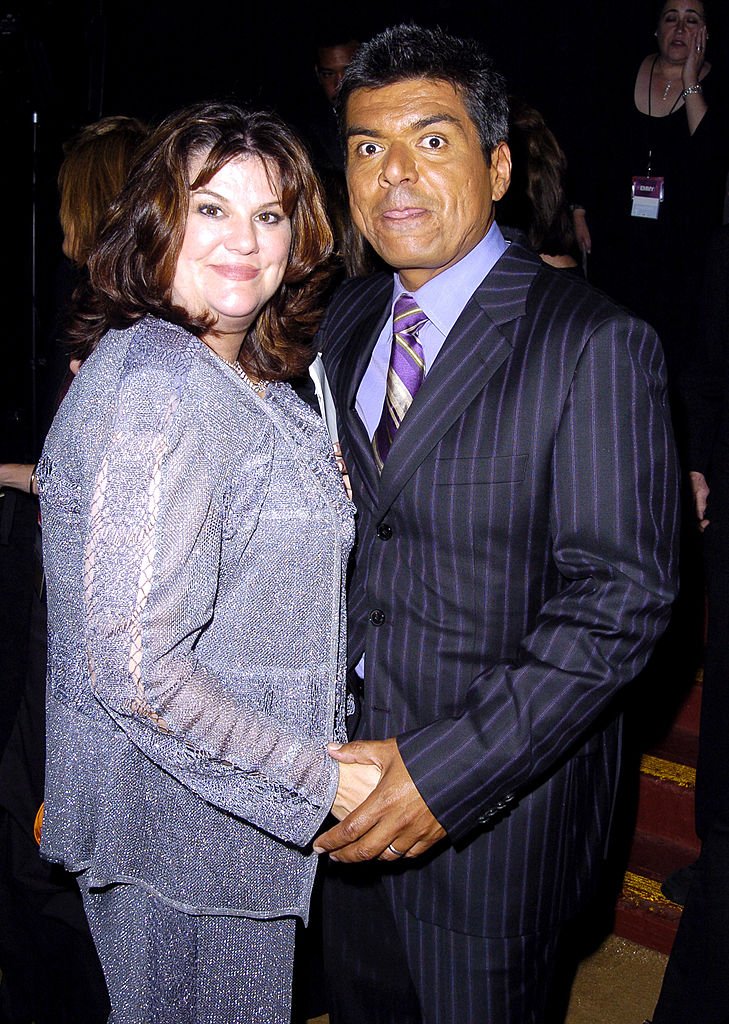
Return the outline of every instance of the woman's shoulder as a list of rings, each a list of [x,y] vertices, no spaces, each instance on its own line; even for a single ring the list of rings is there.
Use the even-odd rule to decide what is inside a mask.
[[[225,430],[235,421],[237,429],[244,432],[264,429],[258,421],[266,418],[259,415],[254,394],[249,396],[236,374],[229,370],[203,341],[180,326],[148,315],[130,327],[107,331],[89,362],[94,364],[93,374],[101,386],[116,391],[120,410],[124,410],[127,417],[151,428],[155,423],[175,432],[191,428],[206,436]]]
[[[192,376],[199,376],[200,372],[214,375],[214,358],[204,343],[179,325],[149,315],[127,327],[109,330],[102,338],[96,350],[87,362],[97,365],[97,373],[101,372],[111,384],[115,378],[125,387],[164,393],[172,391],[181,394]]]
[[[649,78],[651,72],[656,62],[658,56],[654,53],[650,53],[645,55],[638,65],[635,77],[635,84],[644,76]]]
[[[178,325],[150,316],[146,316],[129,327],[109,330],[100,341],[99,352],[123,352],[123,370],[127,372],[141,371],[176,376],[186,375],[203,345],[200,340]]]
[[[197,369],[205,360],[206,346],[197,338],[179,326],[169,322],[148,316],[125,328],[111,329],[103,336],[97,348],[79,371],[79,382],[116,395],[117,415],[141,429],[152,429],[165,423],[168,427],[189,404],[182,401],[188,391],[200,387],[196,382],[200,375]]]

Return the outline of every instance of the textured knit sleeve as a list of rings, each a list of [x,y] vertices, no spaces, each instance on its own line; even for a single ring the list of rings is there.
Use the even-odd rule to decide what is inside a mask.
[[[218,402],[195,411],[174,377],[156,368],[136,367],[123,376],[113,431],[94,476],[84,554],[84,590],[87,656],[92,690],[111,716],[148,757],[202,797],[282,839],[304,846],[330,808],[336,789],[336,769],[324,752],[323,738],[310,737],[279,720],[247,697],[241,667],[235,666],[235,681],[219,677],[196,656],[196,642],[214,620],[222,554],[230,524],[225,511],[234,503],[240,573],[246,573],[246,547],[261,527],[260,512],[270,486],[275,427],[251,429],[251,436],[233,437]],[[265,641],[261,651],[261,667],[252,671],[253,683],[265,673]],[[240,460],[224,459],[232,445],[243,447]],[[257,580],[249,583],[254,600]]]

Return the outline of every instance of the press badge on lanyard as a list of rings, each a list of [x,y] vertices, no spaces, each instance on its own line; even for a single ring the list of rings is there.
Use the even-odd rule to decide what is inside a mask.
[[[658,219],[660,206],[664,198],[664,178],[651,176],[633,176],[632,181],[632,203],[631,216],[650,219]]]

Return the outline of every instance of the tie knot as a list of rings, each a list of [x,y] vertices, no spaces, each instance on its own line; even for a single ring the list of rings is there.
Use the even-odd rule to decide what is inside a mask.
[[[393,313],[393,333],[398,334],[414,334],[427,322],[428,318],[412,296],[403,293],[396,300]]]

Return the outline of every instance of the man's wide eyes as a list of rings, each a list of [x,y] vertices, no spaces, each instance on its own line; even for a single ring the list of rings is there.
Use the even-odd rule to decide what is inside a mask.
[[[423,148],[433,151],[438,150],[444,147],[446,143],[443,137],[438,135],[429,135],[424,137],[419,141],[418,145]],[[384,148],[381,144],[371,141],[359,143],[356,149],[357,153],[363,156],[373,156],[383,152]]]
[[[383,147],[373,142],[363,142],[357,147],[357,151],[360,155],[367,156],[375,155],[382,151]]]

